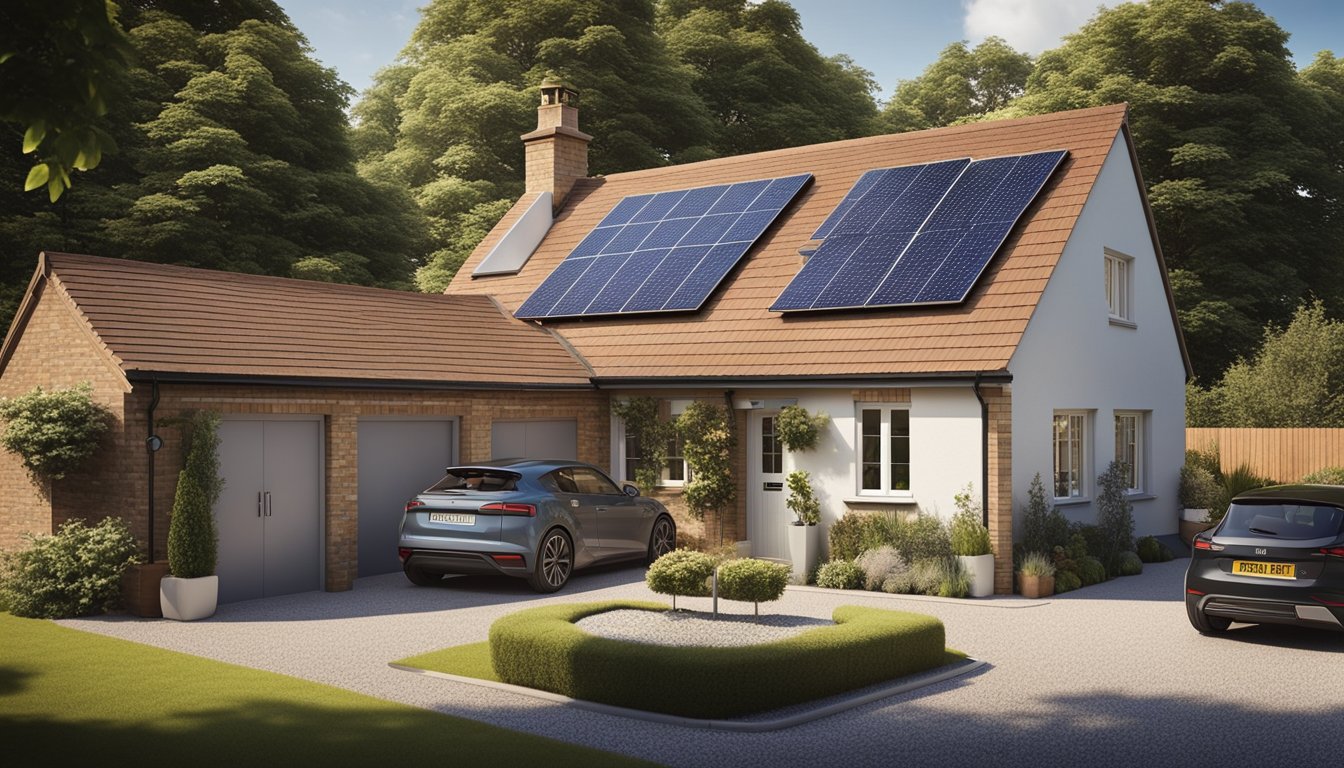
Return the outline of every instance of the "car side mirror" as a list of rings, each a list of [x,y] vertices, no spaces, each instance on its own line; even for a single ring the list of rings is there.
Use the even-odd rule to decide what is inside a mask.
[[[623,484],[622,490],[627,496],[636,497],[640,496],[640,492],[639,488],[632,484]]]

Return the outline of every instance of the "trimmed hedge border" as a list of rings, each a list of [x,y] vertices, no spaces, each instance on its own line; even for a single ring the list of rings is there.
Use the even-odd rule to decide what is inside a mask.
[[[940,620],[927,615],[843,605],[833,611],[834,626],[822,627],[773,643],[744,647],[677,647],[632,643],[594,636],[578,628],[574,622],[594,614],[617,609],[668,610],[665,604],[631,601],[603,602],[548,606],[521,611],[499,619],[491,627],[489,640],[493,667],[502,682],[553,692],[573,698],[647,711],[701,719],[736,717],[827,697],[931,669],[945,664],[945,631]]]

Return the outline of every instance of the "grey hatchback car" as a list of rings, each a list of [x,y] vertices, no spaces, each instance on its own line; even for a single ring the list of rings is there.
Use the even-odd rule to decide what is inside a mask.
[[[1344,487],[1320,485],[1286,485],[1257,489],[1236,496],[1218,527],[1195,536],[1185,584],[1185,600],[1190,623],[1201,633],[1210,634],[1226,630],[1232,622],[1293,624],[1339,630],[1344,627]]]
[[[634,485],[619,487],[595,466],[569,461],[512,459],[491,461],[484,465],[449,467],[443,479],[407,503],[400,528],[399,555],[406,577],[417,586],[430,586],[449,574],[487,574],[526,578],[533,590],[552,593],[565,586],[573,570],[602,562],[636,559],[651,561],[675,548],[676,528],[671,516],[660,502],[641,496]]]

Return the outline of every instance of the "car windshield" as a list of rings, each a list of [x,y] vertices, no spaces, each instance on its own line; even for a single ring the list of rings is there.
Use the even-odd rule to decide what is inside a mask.
[[[451,468],[443,478],[426,492],[461,491],[471,491],[494,492],[515,490],[519,474],[498,469],[478,468]]]
[[[1225,524],[1219,532],[1219,536],[1252,537],[1301,540],[1334,537],[1339,535],[1344,517],[1344,510],[1332,506],[1291,503],[1258,503],[1245,502],[1232,504],[1228,511]]]

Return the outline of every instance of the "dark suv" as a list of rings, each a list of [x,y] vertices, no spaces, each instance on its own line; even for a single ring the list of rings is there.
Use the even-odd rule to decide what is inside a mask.
[[[1186,576],[1186,607],[1191,624],[1201,633],[1210,634],[1226,630],[1231,622],[1292,624],[1338,630],[1344,629],[1344,486],[1310,485],[1283,485],[1249,491],[1234,498],[1225,517],[1213,530],[1199,534],[1193,541],[1192,558]]]

